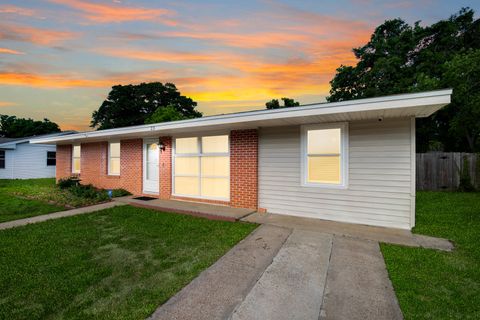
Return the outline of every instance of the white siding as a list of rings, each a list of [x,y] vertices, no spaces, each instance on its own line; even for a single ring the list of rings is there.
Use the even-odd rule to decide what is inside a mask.
[[[14,150],[5,150],[5,167],[4,169],[0,169],[0,179],[12,179],[13,177],[13,164],[12,166],[13,160],[13,156]]]
[[[411,139],[413,133],[410,119],[349,122],[349,170],[348,185],[346,189],[331,189],[301,186],[301,139],[300,126],[261,128],[259,136],[259,207],[273,213],[313,217],[330,220],[371,225],[410,229],[413,222],[411,216],[413,192],[412,183]]]
[[[15,145],[17,149],[11,150],[6,150],[6,169],[0,169],[0,179],[18,179],[41,178],[55,177],[55,166],[47,166],[47,151],[56,151],[56,147],[53,145],[41,145],[25,143]]]

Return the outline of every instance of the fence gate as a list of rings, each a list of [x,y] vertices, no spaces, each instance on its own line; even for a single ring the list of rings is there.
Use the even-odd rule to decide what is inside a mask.
[[[480,181],[479,164],[477,163],[479,160],[477,155],[472,153],[456,153],[434,152],[430,152],[426,153],[420,153],[416,154],[416,186],[417,190],[453,190],[457,189],[460,181],[460,173],[464,165],[464,159],[467,159],[470,176],[472,184],[479,189],[480,185]]]

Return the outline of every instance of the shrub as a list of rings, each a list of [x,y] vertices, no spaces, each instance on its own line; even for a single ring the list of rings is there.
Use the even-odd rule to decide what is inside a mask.
[[[112,197],[119,197],[131,195],[132,194],[128,191],[124,189],[120,189],[122,188],[118,189],[113,189],[112,192]]]
[[[59,180],[57,184],[57,186],[61,189],[66,189],[79,185],[79,181],[81,181],[76,177],[70,177],[68,178],[64,178]]]
[[[69,188],[68,190],[74,195],[81,198],[102,200],[108,200],[109,198],[107,193],[105,190],[97,189],[90,184],[88,185],[77,185]]]

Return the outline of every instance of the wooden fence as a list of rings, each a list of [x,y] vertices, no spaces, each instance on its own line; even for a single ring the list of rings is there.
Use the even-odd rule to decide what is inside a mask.
[[[477,154],[471,153],[456,153],[434,152],[416,153],[416,186],[417,190],[457,190],[460,180],[460,173],[464,165],[464,159],[467,159],[471,181],[476,188],[480,188],[480,163],[479,165],[480,158]]]

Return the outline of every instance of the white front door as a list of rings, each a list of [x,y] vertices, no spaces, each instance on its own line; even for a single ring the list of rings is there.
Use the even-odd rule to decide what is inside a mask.
[[[159,148],[158,139],[156,140],[144,140],[143,149],[143,193],[158,194],[159,192]]]

